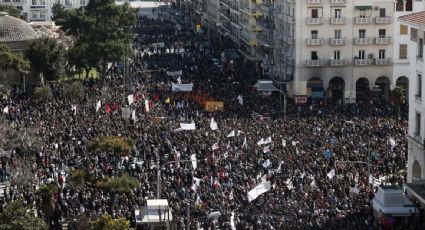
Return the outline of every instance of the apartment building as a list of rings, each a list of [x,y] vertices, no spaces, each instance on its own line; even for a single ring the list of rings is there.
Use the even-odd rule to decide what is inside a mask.
[[[424,53],[425,27],[425,11],[415,13],[399,17],[399,22],[403,25],[408,26],[409,39],[407,42],[409,69],[409,110],[408,144],[407,182],[406,187],[407,192],[417,198],[425,207],[425,125],[425,108],[423,76],[425,72]]]
[[[393,37],[393,30],[394,0],[305,0],[301,1],[285,0],[278,7],[279,16],[275,18],[277,22],[276,32],[277,42],[274,56],[278,62],[275,66],[276,72],[282,75],[284,80],[293,80],[292,89],[294,95],[317,97],[327,97],[341,100],[346,103],[350,103],[367,96],[388,97],[392,83]]]
[[[7,5],[5,4],[14,6],[20,10],[24,18],[28,21],[51,21],[52,13],[52,7],[54,3],[60,3],[67,8],[78,8],[87,4],[89,0],[0,0],[0,4]]]

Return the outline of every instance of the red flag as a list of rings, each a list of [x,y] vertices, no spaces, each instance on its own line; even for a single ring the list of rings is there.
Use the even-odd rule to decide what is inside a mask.
[[[154,95],[154,101],[157,102],[158,102],[159,98],[158,94],[156,92]]]
[[[110,114],[109,113],[111,112],[111,108],[109,104],[107,102],[105,106],[106,113]]]
[[[223,169],[222,169],[219,175],[220,175],[221,179],[224,180],[225,178],[225,173]]]
[[[212,187],[214,187],[212,188],[216,190],[216,188],[217,190],[220,185],[219,181],[216,179],[215,178],[215,182],[214,180]]]

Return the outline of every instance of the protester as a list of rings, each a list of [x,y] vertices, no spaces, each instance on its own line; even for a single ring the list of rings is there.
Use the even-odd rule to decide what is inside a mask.
[[[189,22],[142,18],[138,28],[139,35],[135,40],[136,55],[130,64],[130,75],[124,88],[122,72],[116,64],[110,68],[105,82],[84,80],[85,94],[76,104],[66,100],[60,95],[64,83],[50,83],[55,98],[47,102],[15,94],[1,100],[1,108],[14,107],[4,117],[17,131],[33,127],[42,141],[24,152],[18,148],[13,149],[13,155],[0,157],[0,181],[7,180],[8,174],[17,162],[24,160],[28,162],[32,186],[19,188],[20,181],[9,180],[12,188],[4,198],[6,203],[23,198],[29,205],[34,205],[40,200],[35,191],[42,184],[54,182],[62,187],[57,195],[54,223],[71,222],[83,214],[97,216],[104,213],[134,221],[134,211],[143,207],[148,199],[156,198],[156,161],[158,156],[161,164],[172,161],[197,159],[196,168],[191,161],[163,165],[161,197],[169,200],[173,213],[173,221],[177,229],[185,229],[187,225],[187,205],[191,206],[190,226],[194,229],[369,229],[375,227],[370,202],[373,195],[372,183],[402,184],[407,157],[407,120],[394,117],[394,108],[391,104],[381,103],[371,106],[367,103],[349,104],[335,103],[330,100],[310,101],[301,107],[299,120],[296,106],[289,101],[287,119],[279,111],[278,94],[265,98],[251,89],[259,73],[242,67],[238,61],[228,66],[215,66],[211,60],[217,57],[209,42],[208,34],[196,33]],[[87,166],[96,179],[127,174],[139,180],[139,186],[130,194],[108,194],[91,183],[77,189],[71,189],[67,184],[69,173]],[[97,136],[120,136],[133,138],[136,142],[132,152],[120,161],[102,154],[94,156],[88,154],[86,143]],[[208,113],[194,99],[192,94],[187,92],[171,92],[171,83],[194,83],[193,92],[202,91],[215,100],[224,102],[224,111]],[[370,187],[366,165],[339,163],[338,161],[368,161],[369,152],[371,157],[371,183]],[[261,183],[265,186],[263,192],[250,201],[247,193]],[[212,211],[220,211],[221,217],[217,220],[202,218]],[[180,123],[197,125],[195,130],[179,130]],[[212,131],[211,124],[215,122],[217,129]],[[130,106],[128,95],[132,95]]]

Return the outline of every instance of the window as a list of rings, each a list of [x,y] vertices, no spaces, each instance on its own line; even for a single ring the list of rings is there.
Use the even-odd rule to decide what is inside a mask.
[[[406,25],[402,25],[401,23],[400,28],[400,34],[403,35],[407,35],[408,33],[408,27]]]
[[[418,56],[419,58],[423,58],[423,47],[424,45],[423,40],[424,39],[420,38],[418,44]]]
[[[32,16],[33,19],[37,19],[38,17],[37,13],[33,13]]]
[[[318,60],[318,56],[317,51],[312,51],[311,54],[311,60]]]
[[[311,17],[314,18],[318,18],[319,17],[319,13],[318,9],[311,9]]]
[[[336,30],[334,31],[335,37],[335,39],[341,39],[341,37],[342,31],[340,30]]]
[[[45,13],[44,12],[40,12],[40,19],[45,19]]]
[[[384,29],[379,29],[379,38],[385,38],[386,36],[386,30]]]
[[[311,38],[314,39],[318,39],[318,31],[317,30],[313,30],[312,32],[311,30]]]
[[[359,50],[359,55],[358,59],[365,59],[365,50]]]
[[[417,74],[416,90],[416,94],[415,96],[420,99],[422,94],[422,76],[421,74]]]
[[[364,29],[360,30],[359,31],[359,38],[366,38],[366,30],[362,30]]]
[[[341,54],[340,56],[340,51],[338,50],[336,51],[334,51],[334,60],[340,60]]]
[[[32,0],[32,5],[37,5],[37,1],[36,0]],[[34,19],[34,16],[33,17]]]
[[[46,5],[45,0],[40,0],[40,5]]]
[[[421,115],[420,113],[416,113],[415,118],[415,126],[414,135],[416,136],[420,136],[421,128]]]
[[[385,50],[379,50],[379,59],[385,59]]]
[[[86,4],[86,0],[80,0],[80,5],[85,5]]]
[[[337,18],[341,18],[342,16],[342,10],[340,9],[335,9],[334,12],[334,17]]]
[[[385,8],[380,8],[379,11],[379,17],[386,17],[386,12]]]
[[[407,44],[400,44],[399,49],[399,59],[407,59]]]
[[[360,13],[359,17],[362,18],[366,18],[367,16],[367,11],[365,9],[361,9],[360,12]]]

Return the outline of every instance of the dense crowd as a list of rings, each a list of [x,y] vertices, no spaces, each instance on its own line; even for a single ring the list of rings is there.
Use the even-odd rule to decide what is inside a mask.
[[[41,202],[35,191],[43,183],[57,183],[61,188],[56,196],[52,226],[56,226],[63,219],[71,222],[86,214],[92,216],[108,213],[114,217],[124,217],[135,223],[134,211],[146,206],[146,199],[156,198],[156,162],[158,157],[161,165],[169,161],[190,160],[193,154],[199,160],[195,166],[192,162],[169,164],[162,168],[162,198],[167,198],[173,211],[173,223],[177,229],[185,229],[189,223],[193,229],[368,229],[376,227],[370,202],[374,192],[369,184],[367,165],[342,163],[338,161],[371,161],[372,184],[387,183],[399,185],[404,181],[403,174],[407,158],[407,120],[396,118],[394,107],[385,102],[371,106],[371,102],[345,105],[340,102],[333,103],[330,99],[311,101],[301,106],[299,118],[297,108],[290,100],[286,121],[279,111],[278,94],[266,97],[257,94],[252,87],[260,73],[252,68],[243,68],[237,60],[231,65],[214,65],[211,59],[218,56],[205,33],[196,33],[188,21],[176,21],[142,18],[134,47],[138,51],[130,65],[129,77],[124,88],[122,72],[118,66],[111,67],[106,81],[102,84],[93,80],[84,81],[84,96],[76,104],[64,99],[61,94],[63,83],[49,83],[55,98],[47,102],[16,94],[3,97],[0,101],[1,108],[10,107],[9,112],[3,115],[9,125],[17,130],[34,129],[40,140],[30,150],[12,149],[11,153],[0,157],[0,179],[10,181],[12,188],[1,201],[7,203],[21,198],[31,205]],[[127,174],[138,179],[139,185],[129,194],[110,194],[89,183],[79,189],[71,189],[66,183],[71,170],[88,168],[90,173],[98,178]],[[88,155],[86,143],[99,136],[118,136],[131,137],[136,143],[129,156],[119,160],[107,154]],[[194,91],[203,90],[215,99],[224,102],[225,108],[222,112],[207,113],[185,92],[170,92],[171,82],[194,83]],[[26,162],[31,186],[21,187],[10,173],[15,166]],[[258,184],[267,181],[271,183],[271,189],[250,202],[246,194]],[[179,123],[196,123],[196,130],[178,131]],[[212,211],[219,211],[222,216],[216,220],[202,218]],[[168,76],[166,72],[182,70],[182,76]],[[136,101],[129,106],[127,98],[131,94],[135,95]],[[210,129],[212,117],[217,124],[218,130]],[[123,110],[135,111],[135,116],[125,116]],[[190,223],[187,222],[187,205],[191,213]],[[100,109],[95,108],[98,101],[102,101]],[[149,99],[148,110],[144,102]],[[238,99],[239,94],[243,99],[242,104]]]

